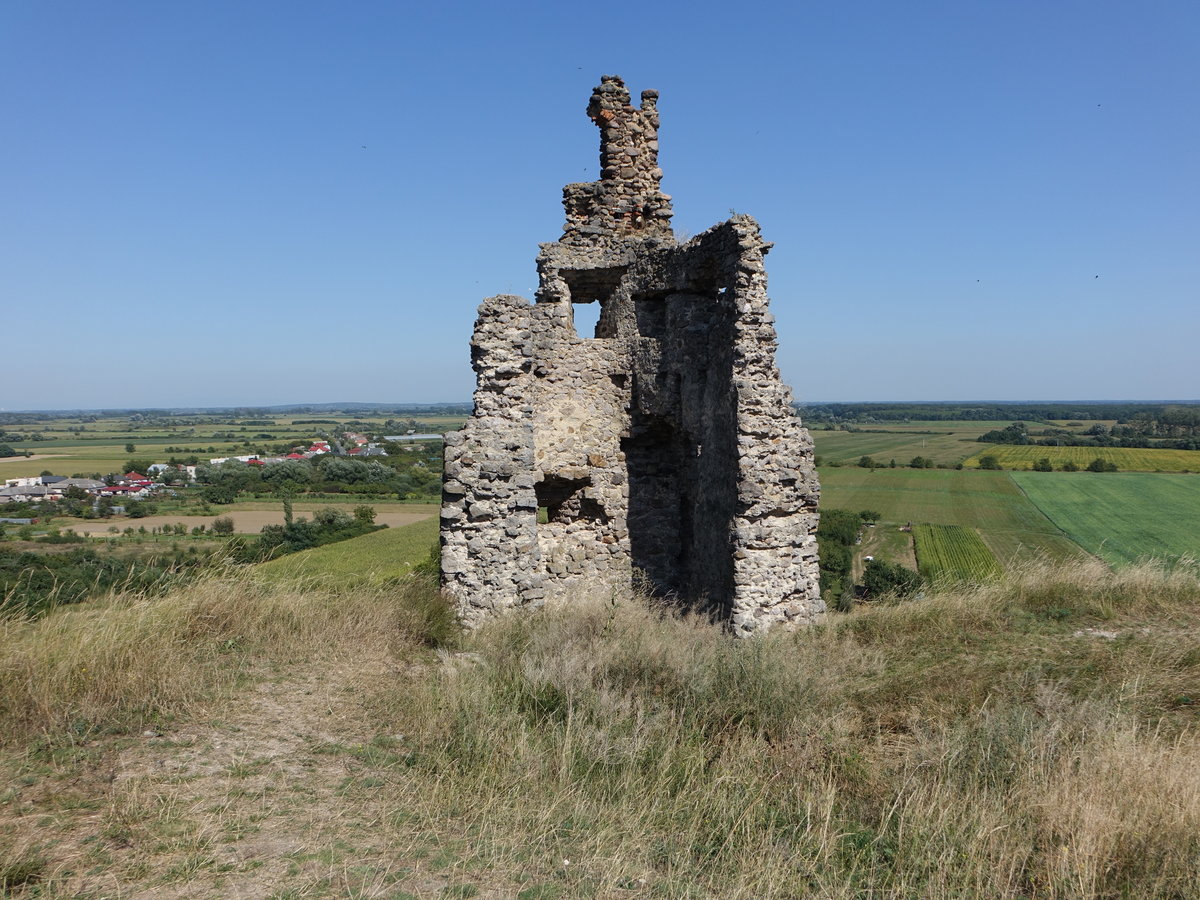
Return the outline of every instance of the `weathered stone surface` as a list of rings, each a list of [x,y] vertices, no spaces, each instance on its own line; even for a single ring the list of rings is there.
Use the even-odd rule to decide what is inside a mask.
[[[540,245],[536,302],[502,294],[481,304],[471,345],[477,380],[474,415],[462,431],[446,438],[442,525],[442,582],[469,627],[500,611],[629,586],[633,579],[719,612],[741,636],[810,623],[822,614],[815,535],[819,489],[811,444],[774,363],[776,336],[768,305],[763,257],[770,248],[749,216],[737,216],[680,245],[670,228],[670,197],[659,190],[657,92],[645,91],[636,109],[620,77],[604,75],[586,110],[601,132],[601,181],[565,187],[566,221],[560,241]],[[574,304],[600,304],[595,335],[578,335],[574,326]],[[539,506],[549,521],[537,523]]]

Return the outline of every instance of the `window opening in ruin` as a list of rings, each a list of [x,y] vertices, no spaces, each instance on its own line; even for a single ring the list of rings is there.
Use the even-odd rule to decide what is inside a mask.
[[[570,478],[550,474],[534,487],[539,509],[538,524],[558,523],[562,524],[579,521],[608,522],[608,516],[599,502],[592,498],[584,497],[584,491],[591,483],[590,477]]]
[[[584,269],[563,269],[558,273],[567,285],[570,299],[575,306],[576,323],[576,334],[581,337],[611,338],[616,336],[615,322],[606,314],[626,272],[627,266],[613,266]],[[579,305],[597,304],[597,309],[580,310]],[[581,311],[587,318],[585,323]]]
[[[598,332],[598,326],[602,311],[602,306],[600,302],[572,302],[573,320],[577,336],[583,338],[592,338],[600,336]]]
[[[626,265],[600,268],[578,269],[563,269],[558,272],[569,288],[571,300],[576,303],[596,301],[606,301],[612,298],[626,272]]]

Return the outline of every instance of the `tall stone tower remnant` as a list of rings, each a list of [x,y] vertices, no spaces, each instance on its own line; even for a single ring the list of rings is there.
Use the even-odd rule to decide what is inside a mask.
[[[825,611],[819,592],[816,532],[819,488],[810,437],[794,412],[791,394],[775,366],[776,335],[768,305],[763,258],[770,248],[753,218],[740,214],[681,244],[672,233],[670,197],[659,189],[657,91],[644,91],[636,109],[621,78],[607,74],[593,93],[586,113],[600,129],[601,180],[565,186],[566,221],[561,239],[540,246],[536,303],[511,294],[491,297],[481,304],[470,347],[477,379],[473,416],[462,430],[446,435],[441,530],[441,582],[469,628],[495,613],[630,587],[635,581],[718,614],[741,636],[811,623]],[[594,335],[575,333],[574,308],[594,302],[601,308]]]

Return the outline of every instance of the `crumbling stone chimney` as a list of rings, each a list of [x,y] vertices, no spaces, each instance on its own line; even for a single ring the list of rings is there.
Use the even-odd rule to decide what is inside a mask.
[[[825,609],[819,593],[816,531],[819,490],[810,436],[801,425],[774,361],[776,336],[768,306],[763,258],[770,248],[750,216],[737,216],[680,245],[672,233],[670,197],[659,190],[657,91],[644,91],[636,109],[620,77],[605,75],[586,109],[601,131],[601,179],[564,188],[566,221],[560,241],[540,245],[536,302],[504,294],[482,302],[471,345],[477,380],[474,414],[464,429],[446,436],[441,532],[441,582],[469,628],[497,612],[627,588],[636,582],[721,616],[742,636],[813,622]],[[576,334],[573,307],[597,302],[601,310],[594,334]]]

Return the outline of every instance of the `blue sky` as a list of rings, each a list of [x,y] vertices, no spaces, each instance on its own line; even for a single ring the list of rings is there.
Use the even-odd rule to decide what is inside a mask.
[[[566,3],[115,2],[0,5],[0,198],[0,277],[6,350],[0,409],[205,405],[340,401],[468,401],[473,385],[467,348],[477,303],[494,292],[533,293],[537,244],[560,236],[562,184],[597,178],[597,133],[583,109],[601,73],[620,73],[634,92],[660,90],[662,187],[674,197],[676,231],[696,234],[735,211],[755,215],[776,247],[767,261],[782,373],[800,400],[985,399],[1169,399],[1200,397],[1200,157],[1200,6],[1193,2],[948,2],[638,3],[619,7]]]

